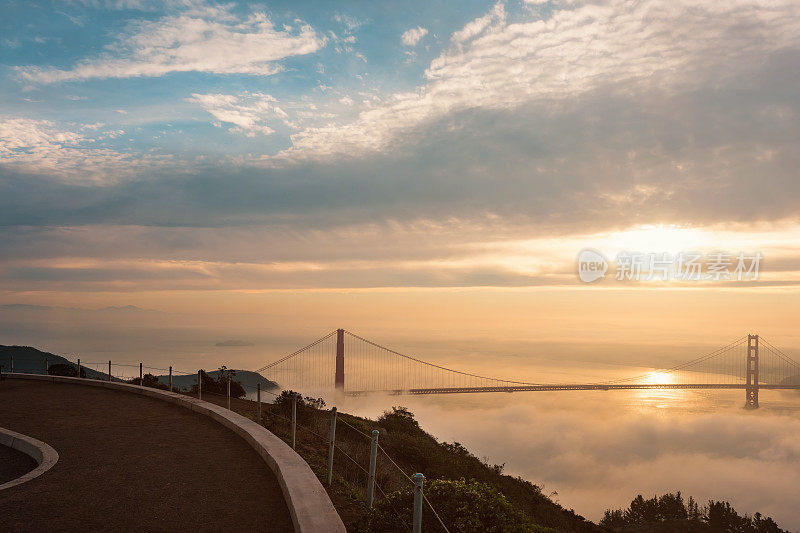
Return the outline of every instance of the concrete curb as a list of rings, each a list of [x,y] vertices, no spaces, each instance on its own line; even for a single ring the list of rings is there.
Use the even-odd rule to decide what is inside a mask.
[[[277,478],[293,520],[295,531],[299,533],[342,533],[346,531],[343,523],[321,483],[306,462],[281,439],[256,422],[225,408],[181,394],[137,385],[81,378],[19,373],[4,374],[5,378],[24,379],[94,386],[140,394],[170,402],[210,417],[236,433],[248,442],[273,471]]]
[[[46,443],[33,438],[5,428],[0,427],[0,445],[6,446],[19,451],[33,458],[38,463],[37,467],[24,475],[0,485],[0,491],[4,490],[31,480],[43,474],[55,465],[59,458],[58,454],[51,446]]]

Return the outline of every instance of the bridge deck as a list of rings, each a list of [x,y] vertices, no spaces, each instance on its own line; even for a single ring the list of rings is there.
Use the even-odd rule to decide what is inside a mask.
[[[49,443],[60,455],[58,463],[43,476],[0,493],[1,527],[4,531],[58,530],[63,531],[165,531],[169,530],[190,531],[293,531],[292,521],[277,480],[253,449],[236,434],[209,418],[160,400],[104,388],[21,380],[5,380],[0,383],[0,425]]]
[[[346,394],[350,396],[361,396],[372,393],[382,393],[398,395],[408,394],[413,395],[439,394],[476,393],[503,392],[567,391],[588,390],[633,390],[674,389],[722,389],[745,390],[746,384],[562,384],[556,384],[550,385],[543,384],[539,385],[502,386],[486,387],[454,387],[432,388],[415,388],[403,390],[363,391],[347,391]],[[768,390],[800,390],[800,385],[774,385],[760,384],[758,388]]]

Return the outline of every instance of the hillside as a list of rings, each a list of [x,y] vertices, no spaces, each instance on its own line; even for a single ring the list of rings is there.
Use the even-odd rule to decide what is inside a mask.
[[[493,505],[504,518],[515,517],[515,526],[508,527],[509,522],[501,522],[496,531],[541,531],[592,532],[604,530],[569,509],[565,509],[541,492],[541,488],[528,480],[503,474],[503,466],[490,464],[480,459],[459,443],[442,443],[419,426],[412,413],[398,406],[375,420],[339,413],[336,434],[336,455],[333,485],[326,487],[349,531],[378,531],[393,530],[386,522],[409,505],[410,499],[408,476],[416,472],[424,472],[427,484],[440,489],[434,504],[441,515],[453,526],[471,512],[479,512]],[[328,449],[327,436],[330,425],[330,413],[319,399],[307,398],[298,403],[298,425],[297,450],[322,480],[326,478]],[[376,478],[381,495],[375,511],[370,512],[365,504],[365,475],[362,468],[369,464],[369,436],[374,429],[380,431],[380,444],[396,466],[382,454],[378,460]],[[287,419],[290,415],[290,395],[285,391],[273,404],[264,404],[262,423],[271,431],[285,440],[291,441]],[[255,420],[256,402],[237,400],[231,406],[238,412]],[[426,531],[439,531],[432,516],[426,518]],[[224,398],[204,395],[204,399],[223,404]],[[480,499],[472,505],[464,503],[475,496]],[[452,531],[480,531],[480,529],[456,528]]]

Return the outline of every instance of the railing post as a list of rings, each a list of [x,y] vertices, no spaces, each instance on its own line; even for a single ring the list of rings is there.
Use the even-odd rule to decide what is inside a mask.
[[[337,409],[334,405],[332,408],[332,415],[331,422],[329,443],[328,460],[328,485],[332,485],[333,465],[334,460],[335,438],[335,434],[337,413]]]
[[[198,371],[198,399],[202,399],[202,369]]]
[[[231,408],[231,394],[230,389],[231,379],[229,375],[227,378],[227,409],[230,410]]]
[[[292,401],[291,424],[291,441],[292,449],[296,449],[296,420],[297,398],[297,393],[292,394]]]
[[[421,473],[417,473],[413,475],[414,485],[413,529],[413,533],[421,533],[422,529],[422,515],[424,475]]]
[[[80,374],[81,366],[80,358],[78,358],[77,361],[77,377],[80,378]]]
[[[262,425],[262,416],[261,393],[261,386],[260,382],[258,383],[257,384],[257,421],[259,425]]]
[[[369,469],[368,485],[367,489],[368,503],[369,508],[373,508],[376,465],[379,430],[373,430],[372,433],[371,449]]]
[[[108,380],[109,382],[112,381],[112,363],[110,359],[108,362]]]
[[[143,384],[143,363],[140,362],[140,368],[139,385],[142,386]]]
[[[173,370],[171,364],[169,367],[169,392],[172,392],[173,390]]]

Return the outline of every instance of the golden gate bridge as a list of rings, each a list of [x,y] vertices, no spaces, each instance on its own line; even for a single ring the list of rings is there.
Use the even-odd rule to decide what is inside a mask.
[[[284,387],[299,390],[339,390],[352,397],[371,393],[406,394],[414,395],[532,391],[669,389],[740,389],[745,391],[746,407],[757,408],[759,389],[800,390],[800,364],[762,337],[755,335],[746,335],[714,351],[679,365],[632,377],[592,383],[537,383],[494,378],[449,368],[398,352],[373,342],[344,329],[337,329],[304,347],[259,369],[262,375]]]

